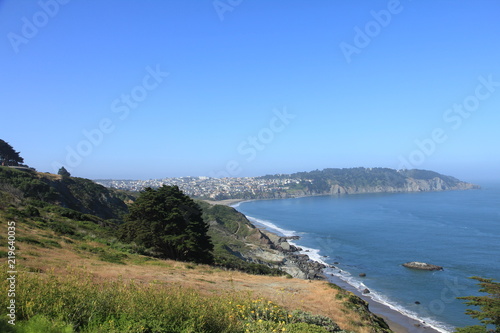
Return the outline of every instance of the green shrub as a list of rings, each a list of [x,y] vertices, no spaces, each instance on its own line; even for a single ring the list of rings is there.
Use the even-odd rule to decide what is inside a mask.
[[[20,272],[17,277],[19,285],[24,286],[16,292],[17,322],[29,321],[38,316],[42,316],[51,322],[71,324],[76,331],[91,332],[113,332],[110,328],[115,328],[114,332],[231,332],[242,332],[242,324],[228,317],[230,306],[227,300],[229,296],[201,296],[194,290],[173,286],[154,284],[139,284],[121,281],[95,281],[91,275],[76,271],[72,271],[65,274],[29,274]],[[8,301],[5,293],[0,293],[0,316],[5,317]],[[5,269],[0,274],[0,288],[4,290],[7,286]]]
[[[62,248],[62,246],[57,241],[51,240],[42,240],[43,246],[45,247],[49,247]]]
[[[24,212],[27,216],[32,217],[38,217],[40,216],[40,212],[39,211],[36,207],[29,205],[25,208]]]
[[[104,252],[106,253],[102,253],[99,255],[99,259],[103,261],[108,262],[120,264],[124,264],[125,263],[121,260],[127,259],[129,257],[126,254],[122,253],[114,253]]]
[[[61,274],[50,273],[46,274],[18,272],[17,283],[23,287],[16,291],[16,302],[17,308],[16,329],[10,331],[5,322],[0,320],[0,331],[29,333],[36,332],[79,332],[88,333],[127,332],[131,333],[166,332],[241,333],[245,332],[264,333],[273,331],[299,333],[314,333],[337,332],[336,326],[329,318],[307,314],[303,312],[290,312],[274,303],[263,299],[251,300],[248,296],[244,297],[233,294],[208,296],[203,296],[194,290],[173,285],[155,283],[141,284],[119,280],[115,281],[96,280],[89,274],[74,270]],[[8,301],[6,293],[0,293],[0,318],[5,318]],[[1,269],[0,274],[0,289],[5,290],[8,284],[6,269]]]
[[[25,203],[32,206],[39,208],[44,208],[48,206],[50,206],[50,204],[46,202],[40,200],[34,199],[27,199]]]
[[[253,332],[257,333],[272,332],[284,332],[307,333],[312,332],[316,333],[343,332],[331,319],[323,316],[314,315],[301,311],[295,311],[291,312],[272,302],[260,298],[255,300],[247,300],[244,302],[236,304],[233,310],[233,316],[245,323],[245,332]]]
[[[36,239],[32,237],[17,237],[17,241],[38,246],[45,248],[55,247],[57,248],[61,248],[61,245],[56,241],[48,239]]]
[[[41,315],[37,315],[26,321],[16,324],[16,333],[72,333],[74,332],[72,326],[62,321],[57,320],[53,320]]]
[[[83,333],[106,333],[111,332],[122,333],[120,332],[129,333],[140,333],[145,332],[145,328],[147,327],[145,320],[141,320],[137,321],[125,315],[119,317],[111,316],[103,320],[92,320],[85,328],[80,331]]]
[[[240,258],[235,255],[231,254],[230,249],[225,245],[217,244],[214,252],[215,262],[216,266],[239,271],[245,272],[251,274],[259,275],[263,275],[280,276],[287,275],[287,273],[281,270],[276,268],[272,268],[263,264],[248,262]]]
[[[57,233],[63,235],[68,235],[72,236],[76,234],[76,228],[66,223],[54,221],[48,224],[49,228],[56,232]]]
[[[49,211],[70,219],[77,220],[81,221],[84,220],[84,214],[81,213],[75,210],[58,206],[50,206]]]
[[[8,207],[6,210],[6,218],[9,220],[16,220],[20,218],[22,219],[27,217],[27,215],[22,211],[15,207]]]
[[[98,217],[94,215],[88,214],[82,214],[81,219],[83,221],[89,221],[95,223],[100,223],[102,222],[101,218]]]
[[[286,331],[284,332],[293,333],[324,333],[331,332],[326,329],[322,327],[305,323],[294,323],[286,326]]]
[[[19,237],[18,235],[17,240],[19,242],[35,245],[39,246],[43,246],[43,243],[37,239],[30,237]]]
[[[299,322],[305,323],[322,327],[328,332],[338,332],[342,331],[338,325],[334,321],[327,317],[319,315],[313,315],[309,313],[297,310],[292,312],[292,316]]]
[[[8,317],[4,316],[3,315],[0,319],[0,332],[9,333],[15,333],[15,326],[12,325],[8,323]]]

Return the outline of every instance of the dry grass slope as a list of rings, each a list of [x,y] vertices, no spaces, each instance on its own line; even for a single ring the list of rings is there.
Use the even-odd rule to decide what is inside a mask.
[[[50,230],[43,230],[24,223],[18,223],[16,236],[20,240],[17,244],[17,255],[19,267],[42,280],[50,277],[64,281],[70,281],[75,276],[87,276],[77,283],[84,285],[91,279],[94,287],[103,288],[109,283],[132,284],[136,286],[143,286],[152,292],[156,290],[178,290],[187,295],[194,290],[199,303],[208,299],[210,304],[214,302],[224,302],[231,298],[236,300],[243,305],[249,301],[268,302],[291,313],[295,309],[329,317],[339,325],[342,330],[364,333],[381,331],[373,327],[373,318],[349,306],[345,291],[334,288],[324,281],[309,281],[279,277],[253,275],[232,271],[226,271],[215,267],[165,260],[160,260],[138,255],[121,253],[101,243],[89,240],[79,240],[60,236]],[[7,235],[5,216],[1,217],[0,235]],[[23,309],[33,309],[33,305],[26,303]],[[5,244],[5,236],[0,240]]]

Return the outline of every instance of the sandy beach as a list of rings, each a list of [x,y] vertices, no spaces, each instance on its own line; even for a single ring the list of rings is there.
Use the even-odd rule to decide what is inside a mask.
[[[225,200],[216,201],[212,200],[202,200],[213,205],[217,205],[215,204],[222,205],[231,206],[237,203],[242,202],[247,200],[237,199],[227,199]]]

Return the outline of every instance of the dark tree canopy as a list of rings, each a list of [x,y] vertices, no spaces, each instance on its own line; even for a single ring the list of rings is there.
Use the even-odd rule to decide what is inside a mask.
[[[500,283],[492,280],[479,277],[472,277],[472,279],[479,281],[480,291],[489,294],[482,296],[475,296],[459,297],[459,299],[467,300],[466,304],[472,306],[476,306],[480,308],[476,310],[469,309],[465,312],[472,317],[478,319],[484,326],[479,325],[466,327],[457,329],[457,332],[462,333],[485,333],[489,331],[491,332],[500,333]],[[493,328],[490,331],[489,327]]]
[[[5,141],[0,139],[0,162],[2,166],[16,166],[24,162],[24,159],[19,155],[20,153],[15,151],[11,145]]]
[[[130,207],[130,212],[127,218],[128,222],[121,227],[120,233],[123,240],[131,242],[133,241],[151,250],[160,257],[184,261],[192,261],[200,263],[213,263],[213,245],[210,238],[207,234],[208,224],[204,222],[200,208],[192,199],[182,193],[177,186],[163,186],[156,190],[149,188],[145,189]]]
[[[66,169],[65,167],[61,167],[58,171],[58,175],[61,175],[63,177],[70,177],[71,175]]]

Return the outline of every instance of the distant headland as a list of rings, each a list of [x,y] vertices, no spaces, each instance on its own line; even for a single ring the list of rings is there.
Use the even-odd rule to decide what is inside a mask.
[[[398,170],[386,168],[333,168],[288,174],[279,174],[256,177],[229,177],[223,178],[201,177],[186,177],[143,180],[122,180],[100,179],[94,181],[107,187],[133,191],[140,191],[148,187],[156,188],[164,185],[177,185],[185,193],[193,197],[211,200],[239,199],[243,200],[289,198],[320,195],[338,195],[368,193],[385,193],[418,192],[477,189],[481,187],[432,171],[415,169],[411,170]]]

